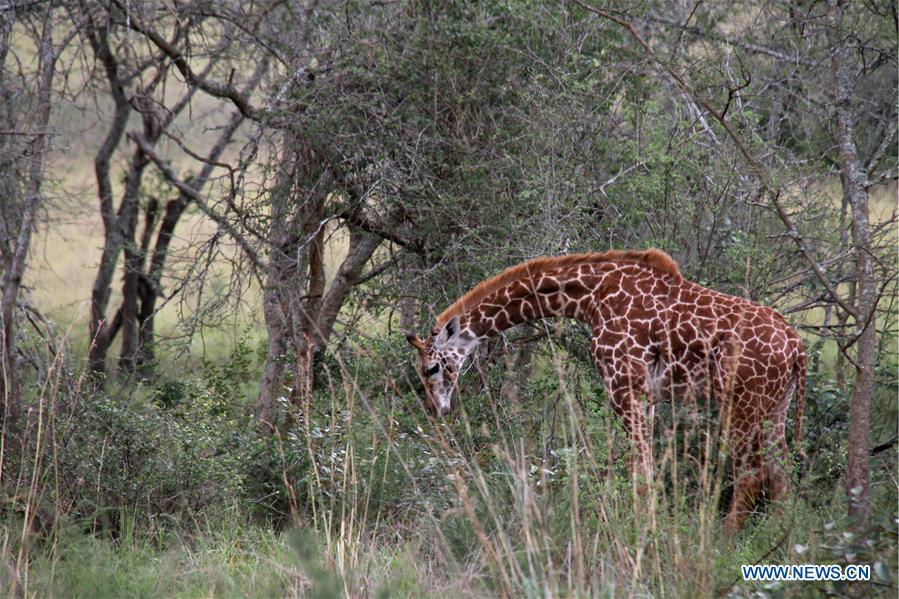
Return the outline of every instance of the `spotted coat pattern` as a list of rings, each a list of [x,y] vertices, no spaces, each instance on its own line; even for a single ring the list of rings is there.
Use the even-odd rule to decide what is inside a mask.
[[[690,401],[711,396],[719,403],[722,425],[734,465],[734,496],[725,524],[730,533],[740,528],[762,489],[766,487],[774,500],[784,493],[786,481],[784,466],[788,452],[784,428],[792,395],[797,397],[795,440],[800,439],[805,380],[805,350],[796,332],[773,309],[684,280],[673,260],[659,250],[610,252],[537,259],[518,265],[476,287],[438,317],[436,326],[425,342],[410,334],[409,342],[418,349],[428,409],[438,417],[450,412],[458,373],[466,357],[484,340],[522,322],[549,317],[569,317],[587,323],[592,329],[591,351],[613,408],[622,420],[632,444],[632,474],[652,478],[653,461],[650,447],[653,405],[667,399]]]

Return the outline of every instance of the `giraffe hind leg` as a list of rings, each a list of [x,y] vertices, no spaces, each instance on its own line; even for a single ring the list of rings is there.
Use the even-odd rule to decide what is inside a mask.
[[[741,529],[748,517],[754,510],[764,491],[768,505],[774,505],[785,495],[787,488],[787,477],[784,466],[787,453],[785,439],[781,438],[773,444],[777,449],[774,455],[762,456],[758,447],[752,447],[741,460],[734,459],[734,493],[728,515],[725,522],[725,530],[730,536]]]
[[[784,434],[782,430],[772,444],[776,449],[775,455],[768,457],[764,466],[764,475],[768,501],[769,505],[776,507],[778,501],[786,495],[789,486],[788,481],[787,470],[789,456],[789,452]]]
[[[730,509],[725,521],[725,531],[728,536],[732,536],[744,526],[746,520],[751,513],[761,492],[764,488],[767,476],[764,468],[756,467],[750,471],[741,473],[735,469],[734,478],[734,490]]]

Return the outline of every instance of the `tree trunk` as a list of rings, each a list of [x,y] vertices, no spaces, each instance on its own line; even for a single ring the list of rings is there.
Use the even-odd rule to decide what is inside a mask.
[[[289,135],[284,142],[284,153],[281,158],[281,169],[275,189],[270,194],[272,198],[271,215],[267,241],[269,248],[263,297],[263,313],[268,336],[268,343],[265,363],[256,410],[261,435],[269,436],[277,430],[278,413],[277,402],[285,393],[285,370],[289,340],[294,337],[295,320],[291,304],[291,287],[305,289],[307,273],[305,262],[307,249],[300,239],[307,227],[302,227],[298,217],[307,206],[300,201],[295,187],[306,179],[300,175],[308,166],[308,157],[297,149],[302,145]],[[297,352],[305,349],[294,347]]]
[[[135,150],[119,210],[118,220],[121,237],[121,246],[124,256],[124,272],[122,292],[122,303],[120,308],[122,343],[119,360],[119,371],[126,376],[130,376],[135,371],[138,346],[138,279],[143,269],[143,262],[141,254],[135,242],[139,209],[139,196],[144,170],[150,161],[139,147]],[[106,342],[111,343],[114,337],[110,336]]]
[[[347,253],[330,285],[326,285],[324,251],[327,238],[325,227],[328,221],[325,210],[328,200],[335,192],[336,177],[302,138],[286,140],[280,184],[282,188],[270,194],[274,201],[269,233],[270,253],[263,303],[269,341],[265,368],[257,406],[257,415],[263,435],[274,432],[276,401],[285,391],[286,345],[290,341],[293,356],[290,398],[292,404],[302,409],[307,416],[311,405],[315,362],[329,341],[337,318],[352,288],[360,278],[363,269],[380,243],[380,236],[349,225],[349,245]]]
[[[44,21],[39,50],[41,67],[34,129],[36,136],[32,148],[28,171],[25,200],[13,251],[8,268],[3,274],[0,302],[0,396],[4,402],[3,427],[7,430],[16,430],[21,404],[21,393],[16,356],[16,345],[17,337],[15,312],[28,255],[35,218],[41,199],[44,163],[47,150],[47,137],[51,108],[51,95],[56,56],[53,49],[52,34],[53,23],[48,10]],[[11,10],[8,19],[15,18]],[[4,30],[8,32],[4,21]]]
[[[841,183],[842,189],[841,206],[839,222],[840,232],[840,255],[846,255],[849,247],[848,216],[850,201],[850,192],[846,177],[841,174]],[[846,387],[845,357],[843,352],[838,350],[834,366],[836,373],[837,386],[842,389]],[[846,325],[850,316],[845,310],[838,310],[837,315],[837,324],[838,338],[846,329]],[[855,305],[855,295],[856,285],[854,279],[849,284],[849,291],[848,300],[851,305]],[[843,275],[842,265],[838,274]]]
[[[260,427],[260,431],[265,437],[273,434],[277,428],[277,401],[283,391],[284,377],[284,370],[286,347],[284,329],[284,316],[281,310],[281,306],[276,287],[270,276],[263,292],[263,314],[267,327],[268,339],[265,363],[256,410],[256,417]]]
[[[92,288],[89,324],[90,344],[88,355],[88,369],[100,377],[105,374],[107,353],[110,341],[120,323],[120,316],[108,322],[107,313],[112,281],[119,252],[122,243],[118,220],[114,206],[113,191],[110,176],[110,165],[112,156],[123,137],[131,109],[119,73],[119,66],[109,46],[108,35],[111,25],[108,21],[97,25],[92,23],[88,25],[87,36],[95,54],[103,65],[115,108],[112,122],[102,145],[95,158],[95,175],[97,180],[100,209],[104,230],[104,245],[99,266]]]
[[[95,167],[104,233],[104,246],[92,289],[90,323],[91,343],[88,360],[90,372],[100,375],[105,374],[108,349],[121,329],[122,345],[119,361],[120,370],[127,374],[133,373],[138,363],[141,333],[139,298],[144,259],[135,238],[139,211],[139,197],[144,171],[151,160],[142,145],[137,143],[128,167],[124,190],[118,209],[114,206],[113,191],[110,179],[110,162],[123,137],[132,106],[140,113],[143,126],[143,137],[151,148],[185,107],[196,92],[196,87],[189,87],[174,105],[160,111],[152,96],[164,80],[164,64],[143,63],[138,70],[141,75],[145,69],[156,68],[156,74],[130,98],[126,97],[124,86],[127,80],[122,75],[119,62],[109,45],[109,33],[113,25],[108,19],[105,23],[89,25],[88,36],[93,51],[104,67],[115,109],[112,125],[95,159]],[[117,264],[122,253],[124,258],[123,302],[112,321],[108,317],[109,301]],[[205,76],[216,62],[210,59],[200,76]]]
[[[834,0],[828,2],[828,35],[832,50],[831,64],[834,82],[836,131],[841,161],[841,169],[846,182],[852,217],[851,231],[855,257],[855,275],[857,290],[856,313],[855,317],[857,353],[856,361],[857,373],[851,401],[846,484],[849,500],[849,514],[858,518],[860,523],[864,522],[869,510],[869,427],[870,408],[875,386],[876,335],[875,324],[876,285],[868,209],[867,177],[861,166],[854,137],[854,121],[851,102],[852,85],[848,69],[850,48],[842,32],[842,21],[846,3]]]
[[[154,361],[155,318],[156,303],[162,290],[162,277],[175,229],[181,217],[191,201],[191,197],[182,191],[177,198],[166,203],[165,210],[146,272],[142,270],[138,278],[138,288],[137,292],[139,307],[137,314],[139,333],[136,366],[144,372]],[[198,192],[202,191],[211,176],[216,165],[238,129],[244,120],[243,114],[236,112],[221,133],[206,158],[200,173],[187,181],[188,185]],[[258,85],[268,68],[268,62],[259,64],[243,92],[250,93]],[[149,254],[149,239],[153,226],[148,217],[141,246],[140,268],[144,268],[145,257]]]
[[[143,270],[149,249],[150,241],[155,226],[159,208],[159,201],[155,198],[151,198],[145,210],[145,217],[140,246],[140,271],[137,278],[137,299],[139,308],[137,312],[138,334],[138,348],[135,357],[135,366],[142,374],[147,374],[147,369],[153,364],[153,348],[152,344],[153,332],[153,319],[157,290]]]
[[[324,175],[311,185],[311,191],[302,190],[297,196],[302,197],[301,236],[292,253],[295,257],[290,267],[300,271],[294,277],[287,276],[282,287],[289,310],[294,353],[291,402],[301,407],[308,418],[313,382],[313,372],[314,354],[325,345],[315,326],[321,308],[325,287],[324,245],[325,237],[324,205],[333,181],[329,175]],[[307,163],[304,170],[312,172],[316,159],[311,151],[302,152]]]

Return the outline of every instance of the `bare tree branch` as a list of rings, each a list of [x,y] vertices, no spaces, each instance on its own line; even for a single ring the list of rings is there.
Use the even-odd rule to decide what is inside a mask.
[[[172,168],[158,153],[140,133],[129,134],[129,138],[137,144],[156,166],[163,175],[166,180],[196,203],[200,210],[210,218],[239,245],[257,269],[263,270],[264,266],[256,251],[247,239],[223,216],[219,214],[210,207],[206,199],[202,194],[179,178]]]
[[[786,229],[788,234],[810,266],[818,279],[834,300],[845,311],[854,317],[858,315],[857,309],[843,299],[809,249],[804,238],[799,231],[780,199],[783,191],[772,182],[767,169],[755,156],[744,139],[724,115],[712,106],[711,102],[691,86],[678,71],[657,55],[639,33],[631,22],[606,10],[595,7],[581,0],[573,0],[577,5],[623,27],[628,33],[643,49],[646,56],[653,62],[658,65],[691,97],[723,127],[752,170]]]
[[[246,118],[256,121],[265,120],[271,116],[268,112],[255,107],[246,96],[230,84],[210,80],[206,77],[198,74],[193,71],[183,53],[170,43],[151,26],[140,23],[132,11],[119,0],[112,1],[123,13],[128,13],[129,17],[126,22],[130,28],[144,35],[170,59],[190,84],[199,88],[213,96],[230,100]]]

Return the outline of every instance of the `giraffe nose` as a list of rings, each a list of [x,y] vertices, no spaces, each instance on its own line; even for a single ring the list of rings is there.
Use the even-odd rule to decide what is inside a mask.
[[[437,407],[437,413],[438,417],[442,418],[447,415],[450,411],[450,407],[442,405]]]

